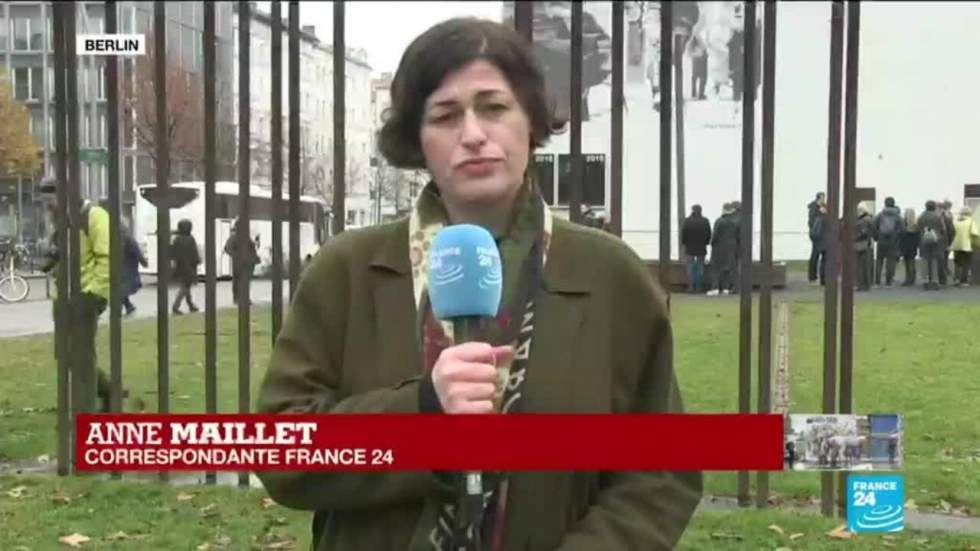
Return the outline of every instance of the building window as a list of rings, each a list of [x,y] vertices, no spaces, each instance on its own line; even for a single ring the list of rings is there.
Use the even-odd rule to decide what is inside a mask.
[[[15,18],[12,20],[13,34],[13,51],[27,51],[29,48],[30,20],[26,18]]]
[[[30,98],[33,100],[43,100],[43,82],[44,72],[42,67],[32,67],[30,70],[31,81],[30,90]]]
[[[43,147],[44,145],[44,124],[43,111],[40,109],[32,109],[30,116],[30,130],[37,144]]]
[[[168,59],[177,60],[177,61],[181,60],[180,53],[180,25],[173,21],[167,21],[166,28],[166,50]]]
[[[18,67],[13,70],[14,92],[14,98],[21,101],[26,101],[30,94],[30,69],[25,67]]]
[[[0,52],[6,52],[8,48],[8,23],[6,18],[4,14],[0,11]]]
[[[197,71],[196,63],[197,57],[195,35],[198,34],[195,30],[184,25],[181,29],[181,39],[180,50],[182,53],[181,62],[184,69],[190,71]],[[181,5],[187,5],[190,3],[184,3]]]

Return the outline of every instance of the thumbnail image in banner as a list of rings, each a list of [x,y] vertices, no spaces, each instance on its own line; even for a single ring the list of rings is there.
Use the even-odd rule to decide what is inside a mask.
[[[898,414],[845,415],[821,414],[789,414],[784,425],[784,469],[798,471],[827,470],[874,471],[891,471],[903,469],[904,428],[902,416]]]

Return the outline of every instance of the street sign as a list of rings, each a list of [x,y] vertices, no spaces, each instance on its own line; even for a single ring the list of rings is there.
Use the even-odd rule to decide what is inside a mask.
[[[107,151],[104,149],[83,149],[79,149],[79,161],[85,163],[92,163],[105,164],[107,159]]]

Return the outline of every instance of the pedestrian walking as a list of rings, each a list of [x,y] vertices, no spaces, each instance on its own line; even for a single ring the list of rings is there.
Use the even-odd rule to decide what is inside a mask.
[[[59,298],[57,284],[51,291],[56,333],[67,332],[66,350],[59,347],[60,339],[55,339],[55,357],[67,356],[72,382],[72,397],[73,409],[80,412],[108,411],[110,406],[110,387],[108,378],[104,371],[97,367],[96,339],[99,318],[107,306],[110,294],[110,224],[108,212],[102,207],[90,201],[82,201],[80,206],[78,262],[80,266],[79,296],[69,299],[70,313],[68,319],[61,320],[57,315]],[[59,207],[57,192],[58,183],[52,178],[47,178],[39,184],[39,191],[51,215],[55,217]],[[61,261],[60,251],[53,251],[50,261],[45,267],[49,271],[56,270],[56,263]],[[98,407],[92,400],[97,397],[99,401]]]
[[[136,307],[129,298],[140,290],[142,286],[139,266],[148,267],[148,262],[139,245],[133,236],[131,227],[123,222],[122,227],[123,250],[122,267],[122,305],[125,309],[125,313],[128,317],[135,312]]]
[[[197,282],[197,269],[201,259],[197,244],[192,234],[192,221],[183,218],[178,224],[177,231],[172,244],[173,277],[178,286],[178,292],[171,311],[176,315],[181,315],[180,305],[182,301],[186,301],[189,310],[193,313],[199,310],[192,300],[191,287]]]

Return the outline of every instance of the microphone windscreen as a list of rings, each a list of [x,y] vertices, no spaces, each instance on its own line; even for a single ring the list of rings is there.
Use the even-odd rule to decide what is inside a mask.
[[[459,224],[443,228],[434,238],[429,255],[429,296],[435,316],[441,320],[459,317],[493,317],[497,315],[501,298],[503,281],[501,260],[498,248],[491,234],[484,227],[468,224]]]

